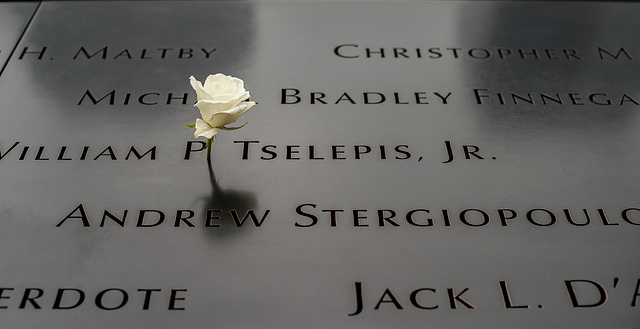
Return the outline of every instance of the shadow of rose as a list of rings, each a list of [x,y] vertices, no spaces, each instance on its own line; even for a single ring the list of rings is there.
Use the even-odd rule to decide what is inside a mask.
[[[214,210],[214,216],[219,217],[212,220],[212,225],[220,225],[217,227],[208,227],[204,231],[209,238],[213,241],[225,241],[229,239],[246,233],[255,229],[256,225],[252,217],[247,213],[254,210],[258,203],[255,193],[245,191],[230,189],[223,189],[217,182],[210,159],[208,162],[208,169],[212,190],[211,194],[204,196],[203,213]],[[262,219],[262,215],[255,213],[258,222]],[[235,213],[236,217],[232,214]]]

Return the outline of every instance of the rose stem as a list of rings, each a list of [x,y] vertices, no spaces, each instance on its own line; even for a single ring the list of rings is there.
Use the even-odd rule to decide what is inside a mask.
[[[209,138],[207,142],[207,160],[210,160],[211,158],[211,151],[213,138]]]

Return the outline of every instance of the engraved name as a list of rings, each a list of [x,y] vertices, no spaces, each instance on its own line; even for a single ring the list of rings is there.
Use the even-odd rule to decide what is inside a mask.
[[[314,203],[305,203],[297,206],[294,211],[300,218],[293,224],[297,227],[306,228],[318,226],[344,227],[397,227],[406,225],[417,228],[444,227],[473,227],[477,228],[489,226],[509,227],[518,226],[524,224],[540,227],[553,227],[564,221],[572,226],[617,226],[622,224],[626,227],[640,226],[640,208],[632,207],[620,210],[613,215],[607,214],[603,208],[591,209],[554,209],[536,208],[523,210],[507,208],[491,209],[468,208],[459,210],[422,208],[400,210],[387,208],[377,209],[367,209],[359,208],[353,209],[320,207]]]
[[[187,289],[171,289],[168,293],[166,289],[152,288],[144,288],[133,291],[120,288],[108,288],[97,292],[76,288],[67,288],[49,289],[34,287],[21,289],[12,287],[0,287],[0,310],[13,308],[35,310],[47,309],[52,310],[69,310],[90,307],[94,307],[100,310],[134,309],[147,310],[167,307],[167,310],[185,310],[183,303],[186,298]],[[161,297],[165,302],[160,302]]]
[[[483,296],[478,294],[474,295],[472,288],[463,286],[440,288],[432,286],[412,288],[410,292],[387,288],[382,289],[366,286],[361,282],[354,282],[354,289],[355,295],[353,299],[355,303],[349,316],[356,316],[364,312],[377,311],[387,312],[401,310],[407,308],[425,311],[432,311],[444,308],[452,310],[475,310],[479,301]],[[611,290],[630,289],[635,285],[633,293],[624,296],[631,296],[630,307],[637,307],[640,294],[640,279],[624,280],[626,284],[619,286],[620,278],[615,277],[612,284],[585,279],[579,279],[563,280],[564,286],[560,284],[556,285],[558,289],[564,289],[570,303],[566,305],[576,309],[595,308],[605,305],[610,298],[609,294]],[[530,299],[520,294],[515,296],[511,293],[507,281],[500,280],[496,286],[505,309],[519,309],[524,310],[536,307],[541,310],[544,306],[540,300],[532,303]],[[447,300],[443,304],[441,300]]]
[[[401,105],[414,104],[425,105],[433,103],[438,104],[448,104],[448,100],[453,92],[428,92],[424,91],[412,92],[381,92],[375,91],[353,92],[342,92],[333,94],[322,91],[304,91],[294,88],[283,88],[281,91],[280,104],[300,104],[325,105],[329,104],[338,105],[349,105],[362,104],[367,105],[388,104]]]
[[[42,146],[34,147],[27,145],[21,145],[21,142],[15,141],[9,148],[3,151],[0,147],[0,160],[10,157],[21,161],[28,160],[47,161],[51,160],[58,161],[65,161],[78,160],[82,161],[91,160],[120,160],[124,158],[124,160],[140,160],[144,159],[153,160],[157,160],[157,146],[153,146],[148,148],[143,148],[132,146],[125,151],[117,152],[115,147],[109,146],[98,148],[87,146],[80,148],[71,148],[67,146],[51,147]]]
[[[412,59],[457,59],[488,60],[492,59],[503,60],[582,60],[585,56],[579,53],[577,49],[567,48],[527,48],[497,47],[491,48],[475,47],[471,48],[457,47],[391,47],[365,46],[357,44],[340,44],[333,49],[333,54],[339,58],[350,59],[397,59],[401,60]],[[595,53],[600,60],[634,60],[631,52],[624,47],[612,48],[596,47]]]
[[[189,97],[189,93],[185,92],[181,93],[176,93],[144,92],[140,93],[124,92],[116,92],[116,88],[110,91],[93,92],[90,90],[86,90],[76,105],[124,105],[137,104],[149,106],[152,105],[158,105],[187,104]]]
[[[640,105],[640,98],[636,96],[634,97],[626,93],[585,92],[523,92],[497,91],[493,89],[483,88],[473,89],[473,93],[476,104],[481,105],[507,105],[564,106],[583,106],[587,105],[604,106],[617,106],[632,105],[636,106]]]
[[[178,228],[182,227],[193,228],[197,224],[206,228],[216,228],[229,225],[230,226],[241,227],[247,223],[251,223],[256,227],[261,227],[268,217],[271,211],[267,208],[264,212],[259,212],[252,209],[244,211],[233,209],[224,210],[222,209],[208,209],[202,212],[198,212],[188,209],[180,209],[173,211],[169,211],[157,209],[140,209],[129,212],[129,209],[111,210],[103,210],[99,216],[100,220],[99,224],[90,218],[94,218],[85,208],[84,204],[80,204],[61,220],[57,223],[56,227],[59,227],[79,224],[84,227],[92,227],[126,227],[133,226],[139,228],[150,228],[157,227],[164,224]],[[228,219],[232,220],[230,223]]]
[[[217,48],[186,48],[164,47],[135,48],[119,48],[106,46],[102,47],[87,47],[81,46],[78,50],[74,51],[72,55],[67,55],[73,60],[81,61],[92,60],[114,60],[118,61],[127,60],[142,60],[191,59],[210,59],[217,50]],[[42,59],[54,60],[54,55],[48,46],[42,47],[24,47],[21,52],[18,58],[20,60],[29,59],[44,60]]]

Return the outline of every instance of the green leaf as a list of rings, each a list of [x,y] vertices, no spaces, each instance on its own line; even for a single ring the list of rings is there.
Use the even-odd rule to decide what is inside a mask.
[[[190,122],[187,122],[187,124],[182,124],[185,126],[191,128],[195,128],[195,124],[190,124]]]
[[[236,130],[241,128],[245,126],[248,123],[246,123],[241,126],[237,127],[224,127],[226,126],[219,127],[219,129],[226,130]]]

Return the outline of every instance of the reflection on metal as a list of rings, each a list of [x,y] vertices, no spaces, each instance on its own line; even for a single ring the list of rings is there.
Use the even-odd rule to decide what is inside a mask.
[[[37,11],[39,4],[33,3],[2,3],[0,6],[0,77],[4,70],[9,59],[13,53],[17,44],[23,35],[26,29]]]
[[[202,213],[207,213],[211,214],[210,229],[205,231],[215,245],[229,243],[229,239],[233,239],[235,235],[245,233],[251,230],[250,224],[252,217],[246,215],[252,213],[254,208],[258,205],[255,194],[249,191],[244,191],[233,189],[223,189],[219,184],[217,180],[213,168],[212,163],[209,159],[207,162],[210,181],[212,188],[211,194],[204,197],[204,204],[202,208]],[[231,218],[226,217],[223,222],[220,221],[222,212],[227,212],[231,214]],[[248,222],[244,229],[241,230],[237,228],[242,226],[246,220]],[[263,219],[256,216],[255,218],[259,223]]]

